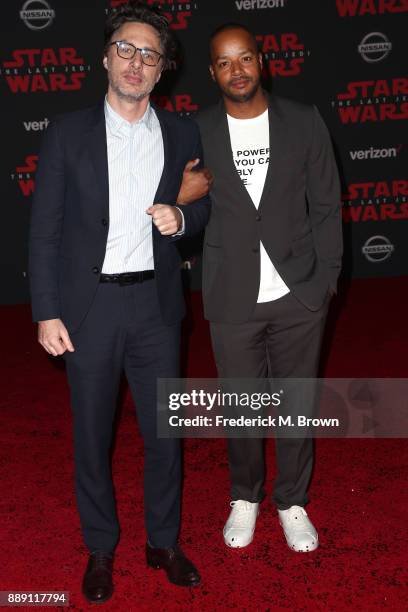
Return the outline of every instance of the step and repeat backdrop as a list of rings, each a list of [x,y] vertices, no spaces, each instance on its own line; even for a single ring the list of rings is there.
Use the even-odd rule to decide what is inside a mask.
[[[172,112],[188,117],[219,98],[208,71],[208,38],[213,29],[225,22],[243,23],[254,31],[265,60],[265,87],[280,95],[317,105],[330,130],[341,174],[345,249],[344,272],[357,278],[407,274],[408,185],[407,174],[407,139],[408,93],[406,34],[408,23],[408,0],[164,0],[156,2],[168,17],[181,43],[182,59],[171,64],[155,95],[156,101]],[[123,2],[118,0],[12,0],[2,5],[0,79],[2,106],[2,174],[1,270],[0,303],[16,303],[29,301],[27,274],[27,239],[31,199],[34,190],[39,149],[42,135],[55,115],[92,105],[103,97],[106,89],[106,78],[102,63],[103,29],[107,12],[117,10]],[[200,248],[197,242],[184,245],[185,267],[191,270],[192,289],[200,286]]]

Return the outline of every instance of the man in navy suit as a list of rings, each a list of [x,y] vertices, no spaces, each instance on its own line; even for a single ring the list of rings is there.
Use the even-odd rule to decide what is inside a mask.
[[[47,130],[40,157],[30,231],[30,276],[33,317],[38,323],[39,342],[52,356],[65,355],[74,419],[76,493],[83,535],[90,555],[82,586],[85,597],[92,602],[106,601],[113,593],[112,573],[113,555],[119,536],[110,464],[113,421],[121,373],[125,371],[135,402],[145,449],[144,480],[145,523],[147,532],[146,555],[148,566],[164,569],[170,581],[183,587],[199,584],[200,575],[177,544],[180,516],[180,441],[156,438],[156,378],[179,376],[179,330],[184,308],[177,241],[182,235],[191,236],[204,228],[209,218],[209,202],[206,196],[181,210],[175,206],[187,161],[202,158],[199,130],[193,123],[166,112],[150,103],[150,95],[174,47],[168,21],[156,11],[133,1],[107,18],[103,64],[108,73],[109,86],[105,100],[99,106],[58,117]]]

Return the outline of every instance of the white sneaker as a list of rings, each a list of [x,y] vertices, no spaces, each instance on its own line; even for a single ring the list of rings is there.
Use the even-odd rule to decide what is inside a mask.
[[[306,512],[303,507],[295,505],[286,510],[278,510],[279,520],[282,527],[289,547],[297,552],[309,552],[315,550],[318,546],[318,535]]]
[[[259,512],[259,503],[253,503],[243,500],[229,502],[232,509],[223,530],[225,544],[230,547],[234,547],[238,548],[247,546],[252,542],[254,534],[257,516]]]

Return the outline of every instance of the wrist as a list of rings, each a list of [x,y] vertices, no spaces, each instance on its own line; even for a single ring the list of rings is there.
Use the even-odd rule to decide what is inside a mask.
[[[176,207],[177,213],[176,211],[177,219],[177,230],[178,232],[181,231],[183,224],[183,216],[180,210]]]

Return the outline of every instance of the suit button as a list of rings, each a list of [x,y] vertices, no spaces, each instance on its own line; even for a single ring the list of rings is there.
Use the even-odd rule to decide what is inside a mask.
[[[102,224],[105,228],[108,224],[108,222],[104,217],[101,221]]]
[[[261,221],[261,215],[257,214],[259,215],[255,215],[257,216],[255,217],[256,221]]]
[[[98,274],[99,272],[99,268],[95,266],[95,267],[92,268],[92,272],[95,274]]]
[[[259,252],[259,248],[257,247],[253,247],[252,250],[253,253],[257,253]]]

